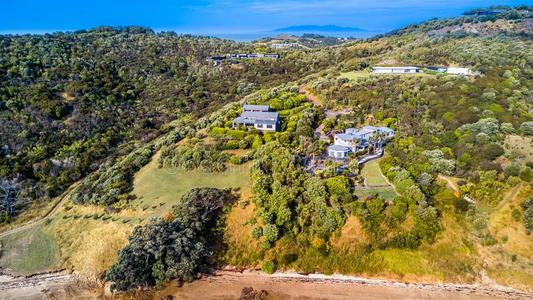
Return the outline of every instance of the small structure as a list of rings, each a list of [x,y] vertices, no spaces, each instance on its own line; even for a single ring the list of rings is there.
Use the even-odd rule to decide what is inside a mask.
[[[266,58],[276,59],[280,58],[280,54],[270,53],[233,53],[227,55],[227,58],[234,59],[247,59]]]
[[[413,73],[417,73],[421,72],[421,69],[417,67],[413,66],[406,66],[396,67],[392,66],[388,67],[382,66],[378,66],[371,68],[373,69],[372,73],[381,74],[400,74]]]
[[[394,130],[387,127],[365,126],[361,128],[349,128],[345,130],[345,133],[336,134],[334,138],[334,145],[329,146],[327,150],[328,156],[337,159],[343,159],[347,157],[350,152],[356,153],[364,150],[371,146],[380,149],[386,141],[394,137]]]
[[[469,68],[459,67],[448,67],[446,72],[449,74],[458,75],[462,75],[466,76],[468,75],[472,75],[472,73],[470,69]]]
[[[264,131],[275,131],[279,130],[279,116],[277,112],[270,111],[270,107],[267,105],[251,105],[245,104],[241,115],[233,120],[233,126],[234,128],[242,125],[248,128],[252,126],[259,130]]]
[[[219,65],[223,62],[222,61],[226,59],[226,57],[224,56],[211,56],[213,57],[208,57],[206,60],[211,63],[215,66]]]

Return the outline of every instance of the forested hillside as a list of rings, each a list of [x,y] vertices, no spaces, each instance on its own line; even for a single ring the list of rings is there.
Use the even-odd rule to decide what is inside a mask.
[[[486,283],[490,281],[531,291],[533,284],[532,254],[533,208],[533,49],[531,8],[519,7],[488,16],[473,15],[412,25],[383,36],[308,50],[283,50],[281,59],[252,59],[215,66],[204,59],[208,56],[233,52],[270,51],[263,45],[235,43],[223,40],[152,32],[142,28],[101,28],[83,32],[35,36],[2,36],[0,40],[0,114],[2,141],[0,178],[22,186],[21,197],[38,200],[55,196],[75,181],[63,207],[40,229],[60,255],[53,264],[31,269],[69,268],[89,277],[110,280],[118,290],[164,284],[173,279],[189,281],[210,268],[227,265],[261,269],[267,273],[283,270],[375,276],[418,282]],[[388,126],[396,132],[379,159],[359,164],[372,150],[351,154],[345,162],[326,158],[325,151],[335,135],[349,127]],[[242,113],[242,103],[267,105],[280,115],[279,132],[267,132],[233,126],[233,120]],[[428,70],[415,74],[374,74],[370,68],[377,65],[454,66],[472,69],[468,77]],[[17,238],[8,241],[7,254],[24,258],[32,251],[17,251]],[[108,235],[98,253],[85,246]],[[3,222],[18,222],[16,216]]]
[[[134,142],[144,143],[163,133],[169,122],[188,116],[193,119],[260,88],[273,86],[318,71],[331,64],[334,51],[330,49],[308,53],[291,53],[282,59],[244,62],[237,68],[214,68],[204,60],[210,55],[252,51],[254,46],[220,39],[176,35],[172,33],[155,33],[149,29],[133,27],[120,29],[104,27],[86,31],[40,35],[0,36],[0,134],[1,138],[0,165],[0,180],[8,180],[22,190],[21,197],[28,201],[56,196],[69,185],[95,169],[109,157],[127,153],[134,149]]]

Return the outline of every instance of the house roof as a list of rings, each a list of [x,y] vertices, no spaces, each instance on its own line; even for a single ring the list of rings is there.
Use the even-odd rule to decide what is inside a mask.
[[[255,122],[256,121],[251,119],[240,117],[238,117],[233,120],[234,123],[243,124],[254,124]]]
[[[391,69],[404,70],[406,69],[415,70],[420,68],[413,66],[389,66],[391,67],[383,66],[376,66],[372,68],[375,69]]]
[[[274,120],[274,121],[278,119],[278,113],[276,112],[268,112],[260,111],[262,112],[250,111],[243,111],[241,115],[242,118],[245,118],[255,120]]]
[[[340,139],[345,140],[350,140],[359,139],[359,137],[353,134],[341,133],[340,134],[336,134],[335,136]]]
[[[256,105],[244,104],[243,107],[243,111],[257,111],[268,112],[270,109],[271,108],[267,105]]]
[[[327,148],[328,150],[337,151],[348,152],[352,150],[348,147],[340,145],[332,145]]]

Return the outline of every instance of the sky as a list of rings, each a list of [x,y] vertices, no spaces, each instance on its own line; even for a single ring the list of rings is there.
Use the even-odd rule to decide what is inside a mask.
[[[1,0],[0,5],[0,33],[38,33],[87,29],[99,26],[118,26],[137,25],[149,27],[157,31],[175,31],[179,33],[206,34],[210,35],[225,34],[240,34],[265,32],[284,27],[299,25],[332,25],[363,28],[369,32],[382,33],[413,23],[417,23],[435,17],[447,17],[456,16],[469,9],[499,4],[515,6],[521,4],[533,5],[533,0],[348,0],[218,0],[199,0],[193,1],[173,0],[68,0]]]

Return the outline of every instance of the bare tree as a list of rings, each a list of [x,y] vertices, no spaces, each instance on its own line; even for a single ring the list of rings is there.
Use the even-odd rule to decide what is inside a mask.
[[[15,215],[15,205],[17,201],[20,189],[18,184],[14,181],[2,180],[0,183],[0,212],[6,212],[10,216]]]

